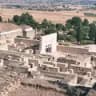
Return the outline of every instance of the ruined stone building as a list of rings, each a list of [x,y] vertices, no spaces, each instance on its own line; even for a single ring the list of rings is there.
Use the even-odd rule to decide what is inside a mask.
[[[20,29],[19,28],[15,35],[15,31],[7,32],[6,36],[5,37],[5,32],[1,37],[3,38],[4,35],[4,39],[5,42],[7,40],[7,34],[9,37],[8,38],[12,40],[13,41],[9,44],[6,42],[5,43],[7,47],[7,49],[5,48],[7,50],[0,50],[0,67],[1,69],[4,68],[7,70],[11,70],[13,73],[13,71],[19,74],[21,73],[25,74],[30,73],[29,75],[31,75],[33,79],[40,78],[38,79],[49,81],[60,81],[68,84],[72,86],[79,86],[92,87],[96,81],[96,51],[93,46],[93,49],[87,46],[71,45],[67,46],[63,45],[59,45],[57,41],[57,35],[58,34],[54,33],[47,35],[33,34],[33,32],[34,30],[27,26],[27,27],[24,26],[26,25],[22,25],[22,29],[19,25]],[[30,29],[26,29],[26,28],[28,28]],[[14,32],[14,35],[11,35],[13,34]]]

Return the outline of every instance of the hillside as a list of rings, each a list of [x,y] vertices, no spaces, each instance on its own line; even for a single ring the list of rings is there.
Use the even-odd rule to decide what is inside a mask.
[[[82,5],[86,4],[85,5],[91,4],[95,4],[96,2],[96,0],[0,0],[0,3],[4,4],[2,3],[9,4],[16,4],[14,3],[18,4],[22,4],[20,5],[26,4],[30,4],[34,2],[35,3],[40,3],[38,2],[43,3],[47,2],[50,3],[59,3],[57,2],[61,3],[59,2],[66,3],[79,4],[84,4]]]

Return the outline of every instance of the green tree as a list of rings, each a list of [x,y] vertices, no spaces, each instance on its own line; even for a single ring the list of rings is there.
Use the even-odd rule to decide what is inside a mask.
[[[96,32],[95,35],[94,44],[96,44]]]
[[[37,34],[37,32],[39,29],[39,23],[35,21],[31,23],[31,25],[35,31],[35,34]]]
[[[20,15],[22,16],[15,15],[13,18],[13,22],[17,24],[23,24],[30,25],[32,28],[33,26],[33,28],[35,31],[36,34],[37,30],[37,29],[41,28],[39,26],[40,24],[34,20],[34,18],[28,13],[24,13],[22,14]]]
[[[58,32],[52,27],[48,27],[48,28],[44,30],[44,33],[47,34]]]
[[[41,24],[42,28],[47,29],[45,28],[49,28],[48,27],[49,22],[45,19],[44,19]]]
[[[93,23],[89,24],[90,29],[89,34],[89,36],[90,40],[94,40],[94,38],[96,30],[96,25]]]
[[[56,30],[61,31],[65,30],[64,29],[64,25],[62,24],[58,24],[60,23],[56,24]]]
[[[16,15],[14,15],[13,19],[12,19],[14,23],[18,24],[16,25],[20,24],[20,16]]]
[[[78,25],[75,30],[76,30],[76,39],[78,44],[80,44],[82,39],[82,25],[80,23],[79,27]]]
[[[89,39],[89,35],[90,27],[88,26],[82,26],[82,39],[84,40],[88,40]]]
[[[52,29],[56,30],[56,25],[54,24],[50,21],[48,23],[48,28],[54,28]]]
[[[25,24],[30,25],[34,23],[35,21],[31,15],[27,13],[23,13],[20,17],[20,20],[21,24]]]
[[[79,26],[82,22],[81,18],[79,17],[73,17],[71,21],[71,24],[74,26]]]
[[[88,26],[89,24],[89,23],[88,19],[84,19],[84,21],[82,22],[84,26]]]
[[[34,19],[31,15],[27,13],[23,13],[23,14],[20,15],[22,16],[15,15],[13,18],[13,22],[17,24],[22,24],[31,25],[33,28],[35,24],[36,26],[36,21]]]
[[[65,26],[67,30],[71,29],[72,27],[72,20],[70,18],[68,21],[67,19]]]
[[[0,22],[4,21],[3,20],[1,16],[0,17]]]
[[[42,29],[42,31],[46,34],[48,34],[56,32],[56,25],[51,22],[46,20],[45,18],[40,25],[41,25]]]
[[[66,31],[66,28],[63,24],[62,29],[63,32]]]

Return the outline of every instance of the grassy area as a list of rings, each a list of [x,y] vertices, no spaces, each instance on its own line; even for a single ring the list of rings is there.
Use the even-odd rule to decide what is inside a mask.
[[[96,14],[92,13],[84,13],[85,16],[96,17]]]

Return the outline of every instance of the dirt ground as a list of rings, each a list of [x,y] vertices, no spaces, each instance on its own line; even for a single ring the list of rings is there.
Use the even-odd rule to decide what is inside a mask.
[[[87,12],[85,11],[61,11],[55,12],[57,11],[52,12],[44,11],[35,11],[31,10],[17,9],[10,9],[0,8],[0,16],[2,16],[4,21],[7,20],[9,19],[7,18],[11,19],[14,15],[19,15],[26,12],[30,13],[38,22],[40,22],[44,19],[46,18],[47,19],[55,23],[60,23],[65,24],[66,20],[67,20],[73,17],[74,16],[78,16],[82,18],[82,19],[87,18],[90,22],[95,21],[96,21],[96,17],[90,17],[84,16],[84,12]],[[91,11],[88,12],[91,12],[96,13],[96,11],[89,10]]]
[[[16,89],[16,91],[9,93],[8,96],[67,96],[61,93],[55,92],[51,90],[43,90],[45,89],[41,90],[43,89],[38,89],[37,87],[37,89],[32,87],[28,87],[20,86],[20,88]]]

